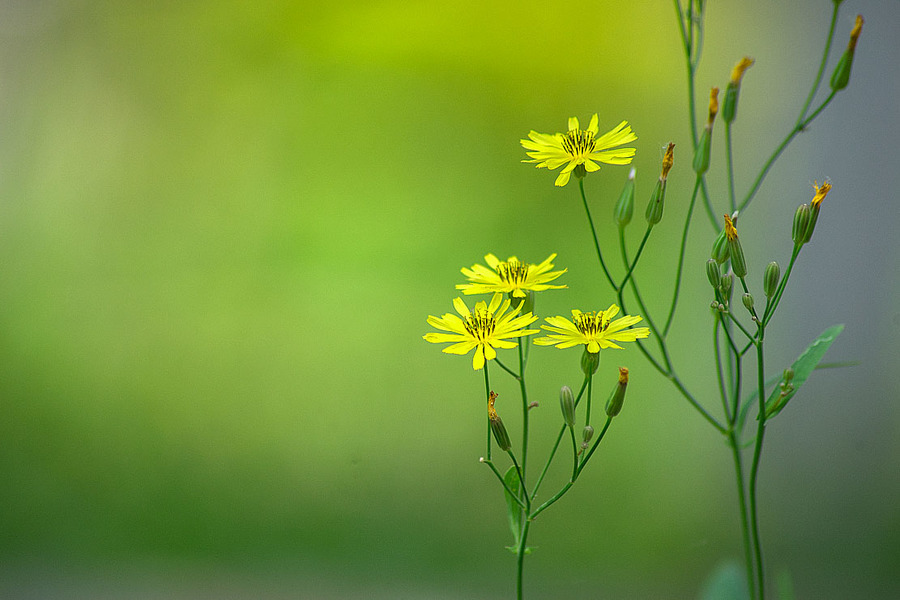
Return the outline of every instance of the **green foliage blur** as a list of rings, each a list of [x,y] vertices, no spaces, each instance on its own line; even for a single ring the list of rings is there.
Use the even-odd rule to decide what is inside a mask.
[[[684,69],[673,6],[662,1],[547,3],[259,2],[124,3],[64,0],[4,5],[0,26],[5,50],[0,58],[0,596],[94,597],[98,589],[119,597],[194,597],[213,589],[241,597],[364,598],[510,598],[513,568],[502,494],[478,458],[483,450],[483,383],[468,357],[447,356],[423,340],[426,315],[449,312],[460,272],[490,252],[536,263],[555,251],[569,289],[541,293],[536,310],[544,315],[605,308],[614,301],[596,265],[576,186],[554,189],[555,174],[528,166],[518,141],[530,131],[562,131],[568,117],[600,113],[601,131],[627,118],[637,134],[637,216],[655,180],[666,143],[676,143],[664,217],[636,275],[668,307],[676,248],[692,181]],[[826,326],[847,324],[825,360],[861,360],[860,367],[814,374],[771,428],[761,475],[761,516],[769,568],[790,571],[798,598],[897,597],[900,550],[898,377],[891,352],[898,329],[897,245],[887,227],[898,215],[886,178],[898,131],[897,82],[877,70],[897,63],[897,3],[845,2],[829,66],[835,64],[857,11],[867,17],[850,84],[809,132],[795,141],[740,224],[751,277],[760,287],[765,263],[789,258],[792,211],[812,197],[812,181],[830,177],[835,185],[773,335],[770,373],[779,373]],[[532,597],[694,598],[716,565],[741,555],[734,486],[722,442],[638,354],[630,349],[604,354],[598,376],[613,382],[619,364],[631,368],[628,399],[584,481],[535,525],[527,578]],[[746,54],[758,61],[744,79],[735,135],[739,189],[743,190],[794,120],[818,65],[832,4],[827,1],[710,3],[698,98],[702,106],[710,85],[725,85],[733,63]],[[705,263],[715,233],[698,209],[673,341],[679,367],[715,410]],[[560,417],[555,402],[560,384],[579,385],[579,353],[534,348],[530,394],[543,405],[532,419],[534,460],[545,456]],[[612,208],[629,168],[606,166],[585,183],[605,244],[616,244]],[[516,431],[515,387],[495,370],[501,413],[511,433]],[[722,141],[714,142],[710,186],[723,208]]]

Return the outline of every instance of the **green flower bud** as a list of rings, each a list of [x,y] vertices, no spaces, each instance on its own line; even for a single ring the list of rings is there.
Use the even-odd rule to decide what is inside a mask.
[[[746,277],[747,272],[747,268],[740,241],[736,229],[730,216],[725,215],[725,227],[726,237],[728,241],[730,255],[731,259],[732,269],[735,275],[740,278]]]
[[[582,435],[583,439],[582,446],[586,447],[594,435],[594,428],[588,425],[584,427]]]
[[[741,82],[744,73],[749,67],[753,65],[754,60],[748,57],[743,57],[732,70],[731,79],[726,89],[722,111],[724,120],[728,123],[733,122],[736,116],[737,105]]]
[[[560,404],[565,423],[570,428],[574,428],[575,422],[575,405],[573,391],[567,386],[562,386],[560,390]]]
[[[744,293],[741,299],[743,304],[748,311],[752,311],[754,307],[754,301],[752,295],[749,293]]]
[[[614,219],[619,227],[622,228],[628,225],[632,218],[634,205],[635,185],[635,169],[632,167],[619,198],[614,208]]]
[[[610,396],[606,404],[606,412],[609,417],[614,417],[619,414],[623,406],[626,388],[628,383],[629,373],[627,367],[619,367],[619,379]]]
[[[858,15],[853,29],[851,32],[850,41],[847,48],[836,66],[829,83],[831,87],[835,92],[842,90],[848,85],[850,77],[852,65],[855,53],[855,48],[864,22],[860,14]]]
[[[717,237],[712,247],[711,256],[717,263],[721,264],[727,261],[730,256],[730,251],[726,235],[724,228]]]
[[[645,215],[648,224],[654,225],[660,222],[663,215],[664,203],[665,197],[666,181],[660,178],[656,184],[650,198]]]
[[[765,296],[770,299],[775,295],[780,278],[780,268],[778,262],[772,261],[767,266],[764,275],[764,282],[763,284]]]
[[[703,130],[694,155],[693,162],[693,170],[699,175],[704,174],[708,169],[710,164],[711,144],[711,127],[708,127]]]
[[[806,235],[811,216],[810,207],[808,204],[802,204],[796,210],[793,221],[792,236],[795,245],[803,245],[806,241]]]
[[[713,259],[709,259],[706,264],[706,271],[708,279],[712,287],[715,289],[719,287],[721,283],[721,272],[718,263]]]
[[[498,395],[491,390],[489,398],[488,409],[489,425],[494,438],[501,450],[506,451],[510,450],[511,444],[510,439],[506,429],[501,419],[495,410],[494,405]]]
[[[597,372],[600,362],[600,352],[592,353],[588,352],[585,346],[581,360],[581,367],[583,372],[586,376],[590,376]]]
[[[734,276],[731,274],[727,274],[729,275],[722,276],[720,289],[723,297],[726,301],[726,302],[730,302],[732,292],[733,288],[733,284]]]

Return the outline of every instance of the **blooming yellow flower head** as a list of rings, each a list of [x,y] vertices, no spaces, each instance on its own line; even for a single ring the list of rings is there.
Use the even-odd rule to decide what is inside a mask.
[[[828,182],[824,182],[820,187],[815,181],[814,186],[816,193],[814,197],[811,202],[811,207],[815,209],[819,209],[819,206],[831,189],[832,185]]]
[[[469,269],[462,267],[461,272],[469,279],[469,283],[455,285],[467,295],[496,292],[511,294],[516,298],[526,298],[526,291],[540,291],[565,288],[565,285],[553,285],[547,284],[566,272],[566,268],[560,271],[552,271],[555,254],[551,254],[546,260],[537,265],[522,262],[514,256],[502,262],[494,254],[489,254],[484,257],[489,268],[476,264]]]
[[[731,83],[738,85],[740,84],[745,71],[755,63],[754,59],[745,56],[734,67],[731,74]]]
[[[459,316],[449,313],[439,317],[429,316],[426,321],[434,327],[447,333],[430,332],[423,336],[426,341],[434,343],[453,343],[442,351],[446,353],[463,355],[474,349],[473,369],[478,370],[484,367],[485,361],[496,358],[496,348],[513,348],[517,345],[509,339],[539,333],[538,329],[523,329],[538,319],[530,313],[520,314],[521,303],[509,313],[510,299],[503,301],[501,293],[495,293],[489,305],[483,301],[477,303],[471,312],[461,298],[454,299],[453,304]]]
[[[612,322],[612,318],[619,313],[619,307],[613,303],[607,310],[585,313],[576,309],[572,310],[573,320],[560,316],[544,318],[548,325],[540,326],[551,333],[546,336],[533,340],[536,345],[554,345],[559,348],[568,348],[584,344],[588,353],[597,353],[603,348],[622,348],[614,342],[629,342],[648,337],[651,331],[646,327],[628,329],[643,319],[639,316],[625,316]]]
[[[543,134],[532,130],[529,134],[529,139],[519,140],[530,158],[522,162],[537,163],[536,168],[547,168],[551,170],[563,167],[555,182],[555,186],[566,186],[573,171],[579,176],[600,170],[600,163],[623,165],[631,163],[636,152],[635,148],[613,148],[638,139],[625,120],[608,132],[597,138],[598,130],[598,116],[595,112],[587,129],[582,130],[576,117],[569,118],[567,133]]]

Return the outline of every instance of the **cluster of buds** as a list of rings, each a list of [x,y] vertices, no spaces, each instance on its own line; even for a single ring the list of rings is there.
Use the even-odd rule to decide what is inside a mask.
[[[723,275],[718,262],[712,258],[707,261],[706,268],[707,276],[710,283],[713,288],[719,295],[723,301],[722,303],[715,299],[711,304],[711,308],[720,311],[725,311],[730,300],[733,287],[733,274]]]
[[[792,368],[787,368],[783,373],[782,380],[779,385],[780,391],[778,397],[765,409],[766,418],[773,416],[779,412],[791,398],[795,392],[795,388],[792,383],[795,373]]]

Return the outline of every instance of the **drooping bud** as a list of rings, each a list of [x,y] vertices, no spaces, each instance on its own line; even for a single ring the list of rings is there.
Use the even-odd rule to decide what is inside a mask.
[[[663,215],[667,178],[668,174],[674,163],[674,143],[669,143],[664,156],[662,164],[661,174],[655,186],[648,205],[645,215],[648,224],[652,226],[660,222]]]
[[[581,367],[585,376],[591,376],[598,371],[600,361],[600,353],[591,353],[587,351],[586,346],[581,359]]]
[[[725,231],[728,242],[730,255],[731,259],[732,269],[735,275],[740,278],[746,277],[747,272],[747,268],[737,231],[731,218],[729,215],[725,215]]]
[[[508,451],[511,446],[510,439],[506,429],[501,419],[494,408],[494,403],[498,395],[491,390],[489,399],[488,410],[489,423],[494,439],[502,451]]]
[[[809,204],[801,204],[796,211],[793,219],[792,238],[795,244],[799,246],[805,243],[805,237],[809,224],[811,216]]]
[[[622,228],[628,225],[632,218],[634,205],[635,185],[635,175],[636,171],[632,167],[619,198],[614,208],[614,219],[619,227]]]
[[[754,64],[754,60],[748,57],[743,57],[735,66],[732,71],[731,79],[726,89],[722,108],[723,118],[727,123],[733,122],[736,116],[737,105],[741,82],[744,73],[748,68]]]
[[[569,428],[574,428],[575,422],[575,405],[573,391],[567,386],[562,386],[560,390],[560,402],[561,410],[563,415],[564,421]]]
[[[609,398],[606,405],[606,412],[609,417],[616,417],[620,412],[624,402],[625,393],[629,377],[629,370],[625,367],[619,367],[619,376],[618,381]]]
[[[719,288],[721,281],[721,272],[718,263],[713,259],[709,259],[706,264],[706,271],[708,279],[712,287],[715,289]]]
[[[804,237],[804,243],[809,242],[815,228],[820,210],[820,205],[832,187],[831,183],[825,182],[819,187],[816,181],[814,185],[816,193],[810,204],[810,216]]]
[[[718,235],[714,242],[711,252],[711,256],[717,263],[721,264],[727,261],[730,256],[730,252],[725,230],[723,229]]]
[[[835,68],[830,81],[830,86],[835,92],[843,89],[848,85],[857,43],[864,21],[861,15],[857,15],[854,27],[851,32],[850,39],[848,46]]]
[[[765,296],[770,299],[775,295],[780,278],[780,267],[778,263],[772,260],[767,266],[764,275],[764,281],[763,285]]]

